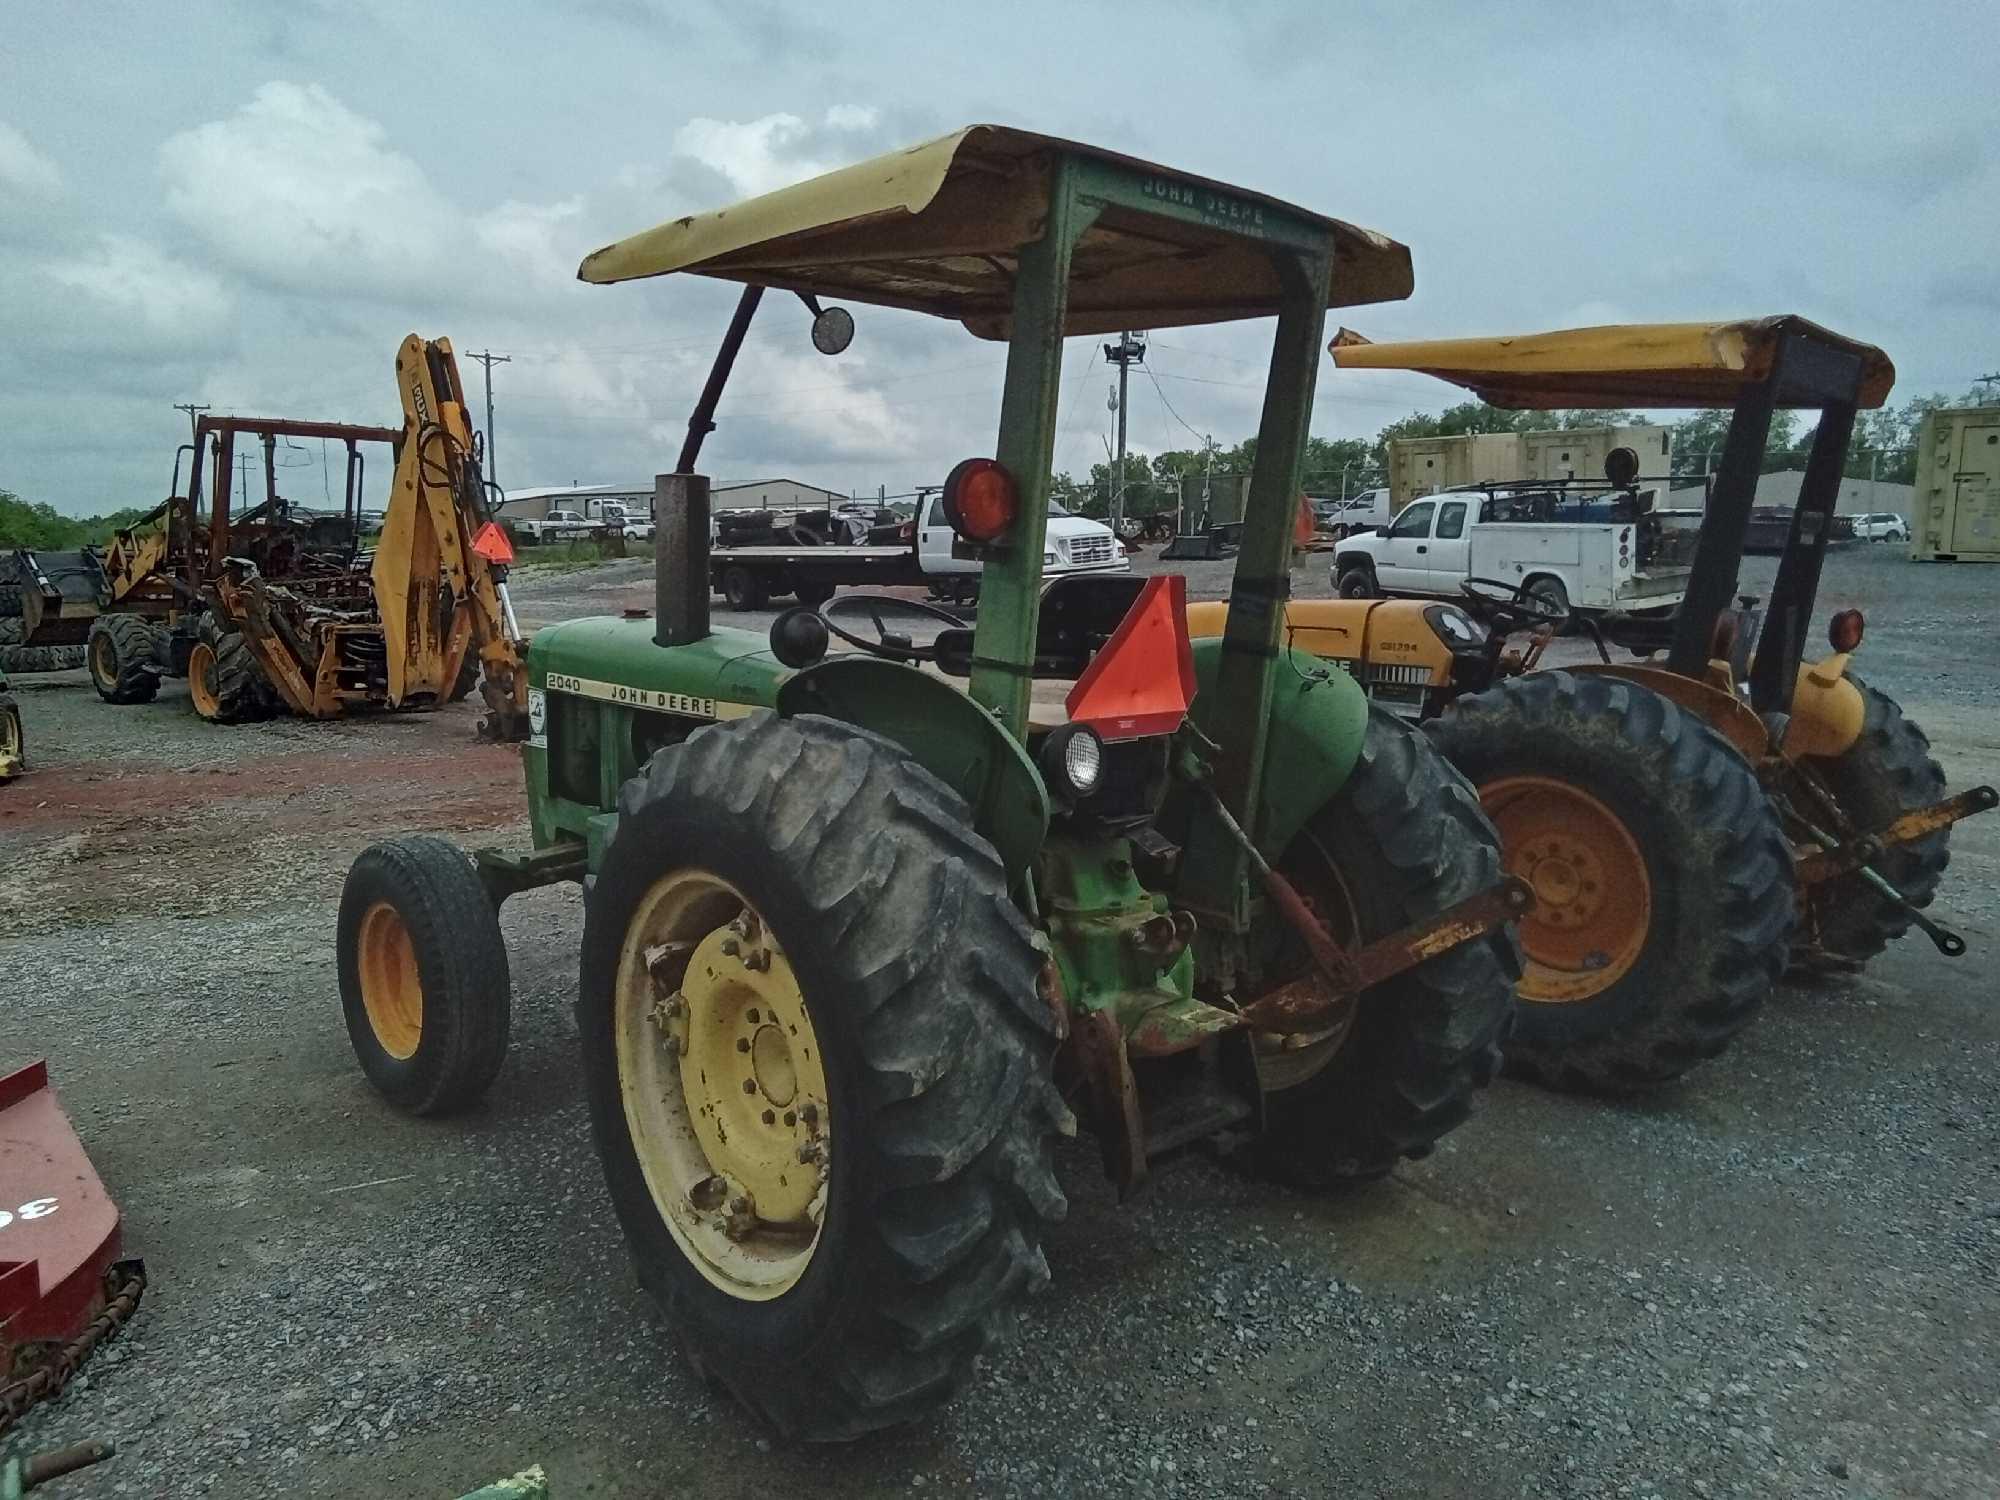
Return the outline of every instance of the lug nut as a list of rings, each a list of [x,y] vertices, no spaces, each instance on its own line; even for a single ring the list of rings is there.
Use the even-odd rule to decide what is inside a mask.
[[[753,1094],[758,1090],[754,1079],[746,1078],[743,1084],[743,1091],[746,1095]]]

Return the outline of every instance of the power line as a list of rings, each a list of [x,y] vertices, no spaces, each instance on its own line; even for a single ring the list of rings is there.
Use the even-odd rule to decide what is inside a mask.
[[[1177,422],[1199,440],[1206,441],[1206,435],[1193,428],[1178,412],[1165,395],[1155,371],[1148,365],[1146,372],[1153,383],[1157,394],[1163,405],[1173,418]]]

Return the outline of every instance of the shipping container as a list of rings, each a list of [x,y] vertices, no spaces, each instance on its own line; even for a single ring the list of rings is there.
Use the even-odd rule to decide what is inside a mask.
[[[1671,471],[1671,435],[1667,428],[1650,425],[1605,426],[1565,430],[1396,439],[1388,444],[1392,512],[1421,495],[1472,484],[1570,480],[1602,480],[1606,456],[1617,447],[1630,447],[1639,458],[1639,475],[1658,479]]]
[[[2000,562],[2000,406],[1938,410],[1925,415],[1918,436],[1916,481],[1912,507],[1912,556],[1915,560]]]

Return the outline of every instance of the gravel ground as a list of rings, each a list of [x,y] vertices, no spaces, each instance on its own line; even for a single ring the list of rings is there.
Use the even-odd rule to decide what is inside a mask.
[[[176,683],[145,709],[100,705],[79,673],[18,682],[37,773],[0,792],[0,1067],[43,1054],[153,1276],[138,1320],[19,1435],[28,1450],[107,1435],[120,1457],[49,1492],[61,1496],[451,1495],[538,1460],[564,1496],[975,1494],[1981,1497],[2000,1494],[2000,1031],[1991,956],[2000,946],[2000,817],[1962,826],[1941,908],[1975,946],[1956,966],[1908,939],[1861,976],[1784,989],[1727,1060],[1638,1105],[1571,1100],[1503,1080],[1434,1157],[1345,1197],[1294,1195],[1193,1156],[1120,1208],[1082,1144],[1060,1159],[1071,1213],[1046,1244],[1055,1280],[965,1396],[933,1424],[846,1450],[791,1452],[689,1376],[636,1292],[589,1144],[569,1012],[582,907],[573,890],[536,891],[505,908],[515,991],[515,1045],[486,1107],[457,1122],[415,1123],[386,1109],[354,1068],[339,1016],[329,939],[342,871],[370,838],[411,827],[444,830],[470,844],[525,838],[512,753],[472,742],[473,710],[367,723],[216,729],[193,718]],[[1861,548],[1832,559],[1824,597],[1871,611],[1863,669],[1927,726],[1955,786],[2000,779],[1993,642],[2000,570],[1925,568]],[[530,622],[645,602],[644,563],[518,582]],[[1189,567],[1197,595],[1221,592],[1228,564]],[[1323,569],[1305,566],[1298,591],[1324,591]]]

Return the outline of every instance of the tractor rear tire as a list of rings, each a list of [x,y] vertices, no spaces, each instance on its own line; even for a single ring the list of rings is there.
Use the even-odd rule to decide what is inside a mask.
[[[1507,868],[1535,886],[1539,904],[1520,924],[1525,957],[1517,1021],[1506,1051],[1510,1067],[1557,1088],[1626,1094],[1659,1085],[1723,1051],[1756,1014],[1786,965],[1798,913],[1793,861],[1783,830],[1751,766],[1702,720],[1649,689],[1619,679],[1551,670],[1527,674],[1465,699],[1424,727],[1442,752],[1473,782],[1501,834]]]
[[[496,911],[471,859],[455,845],[431,835],[409,835],[378,842],[366,848],[351,866],[343,888],[336,928],[338,982],[348,1034],[365,1076],[392,1105],[412,1115],[437,1118],[464,1110],[484,1096],[504,1062],[510,1027],[510,976]]]
[[[1930,755],[1928,739],[1891,698],[1849,673],[1848,678],[1863,694],[1865,713],[1861,737],[1843,756],[1805,761],[1821,778],[1847,817],[1861,832],[1877,832],[1908,811],[1935,803],[1947,794],[1943,770]],[[1912,925],[1906,912],[1851,874],[1808,892],[1811,919],[1823,950],[1836,957],[1860,962],[1879,954]],[[1931,904],[1949,862],[1949,828],[1886,852],[1875,867],[1919,908]]]
[[[199,716],[213,723],[232,724],[262,721],[279,713],[284,704],[267,680],[261,665],[240,632],[228,628],[212,614],[202,618],[200,637],[189,658],[188,673],[191,700]]]
[[[733,610],[746,612],[763,608],[768,602],[769,592],[764,580],[748,568],[739,564],[727,567],[722,576],[722,591],[727,602]]]
[[[99,615],[91,624],[87,645],[87,663],[95,687],[104,702],[122,705],[149,702],[157,695],[161,672],[157,657],[157,630],[145,617],[129,614]]]
[[[24,674],[72,670],[85,665],[86,652],[84,647],[72,645],[33,647],[20,644],[25,634],[24,621],[16,618],[0,618],[0,672]]]
[[[1382,1177],[1402,1158],[1420,1158],[1472,1112],[1474,1095],[1495,1077],[1514,1007],[1513,985],[1521,967],[1516,943],[1505,930],[1463,944],[1363,993],[1342,1034],[1298,1051],[1258,1052],[1266,1121],[1257,1156],[1265,1171],[1295,1185],[1318,1188]],[[1499,841],[1470,787],[1417,731],[1372,705],[1361,754],[1347,781],[1287,850],[1282,866],[1343,942],[1371,941],[1428,918],[1498,882],[1501,868]]]
[[[1070,1118],[1051,1077],[1057,1022],[1035,987],[1041,960],[992,847],[974,831],[965,802],[890,740],[829,718],[761,715],[700,730],[655,754],[620,794],[618,823],[586,907],[577,1019],[597,1150],[643,1286],[659,1304],[698,1367],[788,1438],[840,1442],[919,1417],[949,1399],[1022,1296],[1049,1279],[1038,1232],[1066,1211],[1049,1149]],[[763,955],[758,981],[779,986],[753,1046],[704,1043],[742,1004],[715,976]],[[740,1185],[736,1156],[772,1144],[763,1219]],[[772,1202],[785,1172],[806,1172],[818,1211]],[[781,1096],[766,1083],[764,1030],[783,1059]],[[700,1144],[698,1120],[731,1120],[721,1145]],[[825,1129],[793,1150],[791,1130]],[[727,1227],[709,1210],[727,1201]]]

